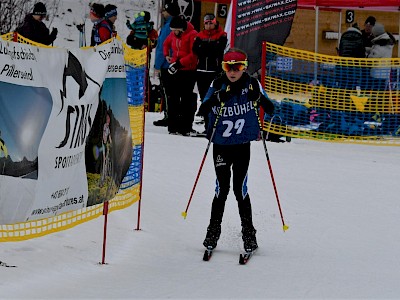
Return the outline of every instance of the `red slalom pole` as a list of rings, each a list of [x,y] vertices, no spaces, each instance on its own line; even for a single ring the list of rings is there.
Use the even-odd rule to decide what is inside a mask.
[[[105,201],[103,204],[104,225],[103,238],[102,258],[102,260],[101,264],[105,264],[105,260],[106,244],[107,230],[108,212],[108,201]]]

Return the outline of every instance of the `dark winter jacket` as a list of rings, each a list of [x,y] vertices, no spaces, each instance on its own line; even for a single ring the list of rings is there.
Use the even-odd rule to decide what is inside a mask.
[[[197,70],[206,71],[221,71],[221,64],[223,57],[224,52],[227,42],[227,33],[223,31],[221,27],[218,26],[216,29],[210,30],[204,30],[199,33],[196,38],[193,45],[193,51],[198,57]]]
[[[163,52],[164,56],[169,56],[172,49],[172,59],[171,63],[179,60],[181,66],[181,70],[195,70],[197,63],[197,57],[192,51],[195,38],[197,36],[197,32],[191,23],[187,21],[187,28],[179,38],[172,31],[166,39],[163,45]]]
[[[232,83],[227,77],[225,73],[212,82],[211,86],[198,111],[198,115],[204,116],[208,115],[209,119],[207,131],[207,136],[210,140],[217,115],[221,115],[216,125],[216,130],[212,142],[216,144],[229,145],[246,143],[258,139],[260,131],[259,113],[258,108],[261,105],[266,113],[272,115],[274,110],[274,106],[263,89],[259,81],[245,72],[239,80]],[[221,106],[222,110],[220,114]]]
[[[363,42],[361,31],[359,29],[352,27],[350,27],[341,37],[339,47],[339,56],[346,57],[361,58],[365,58],[365,48]]]
[[[50,35],[49,30],[43,22],[35,20],[32,15],[33,14],[29,14],[25,17],[23,25],[19,27],[16,31],[21,35],[26,38],[35,42],[47,45],[50,45],[56,38],[57,33],[54,29]]]
[[[369,33],[366,32],[364,28],[363,30],[361,30],[363,42],[364,43],[364,47],[372,47],[372,40],[374,37],[372,33],[371,32]]]

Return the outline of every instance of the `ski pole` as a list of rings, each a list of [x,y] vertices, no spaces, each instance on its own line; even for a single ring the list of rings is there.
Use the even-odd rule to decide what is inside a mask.
[[[256,105],[256,103],[254,103],[254,108],[259,124],[261,132],[261,136],[263,143],[265,153],[270,173],[273,186],[277,202],[278,208],[279,210],[284,232],[289,229],[289,226],[285,224],[285,223],[280,203],[278,193],[276,186],[274,177],[270,160],[266,144],[266,141],[264,137],[264,132],[261,124],[260,117],[257,110]]]
[[[216,127],[219,119],[222,113],[222,109],[224,105],[224,104],[222,101],[221,104],[220,110],[213,125],[213,130],[209,140],[204,154],[202,159],[198,173],[193,187],[191,193],[189,200],[187,204],[186,209],[181,215],[186,219],[188,210],[198,181],[207,155],[212,141],[216,131]]]
[[[264,140],[263,132],[262,134],[262,139],[266,156],[268,165],[275,194],[277,202],[283,227],[283,231],[285,231],[290,228],[288,227],[290,226],[286,225],[284,219],[281,207],[277,190],[271,165],[267,148],[265,138]]]

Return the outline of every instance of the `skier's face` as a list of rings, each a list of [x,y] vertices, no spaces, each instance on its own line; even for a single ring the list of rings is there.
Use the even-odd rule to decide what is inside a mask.
[[[230,82],[235,82],[239,80],[242,76],[245,71],[246,70],[236,70],[232,69],[228,71],[225,71],[227,77]]]
[[[247,67],[247,61],[239,61],[237,62],[223,62],[222,65],[222,69],[224,70],[227,77],[231,82],[235,82],[241,78]]]

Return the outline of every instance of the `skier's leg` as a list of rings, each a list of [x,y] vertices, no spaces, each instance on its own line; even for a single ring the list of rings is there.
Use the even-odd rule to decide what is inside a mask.
[[[233,162],[232,168],[233,172],[233,190],[238,203],[238,207],[241,220],[242,230],[242,236],[244,243],[244,247],[247,251],[247,249],[254,250],[258,247],[256,239],[256,231],[253,225],[252,216],[252,209],[250,199],[247,188],[248,168],[250,160],[250,143],[245,143],[247,144],[236,145],[235,158]]]
[[[224,146],[213,144],[213,151],[214,165],[216,173],[217,178],[216,183],[216,192],[212,204],[210,221],[209,225],[207,229],[207,234],[203,244],[206,248],[207,247],[215,248],[221,232],[221,225],[224,212],[225,204],[229,192],[230,186],[230,179],[231,173],[230,168],[231,164],[230,161],[226,155],[227,151],[224,149],[228,146]]]

